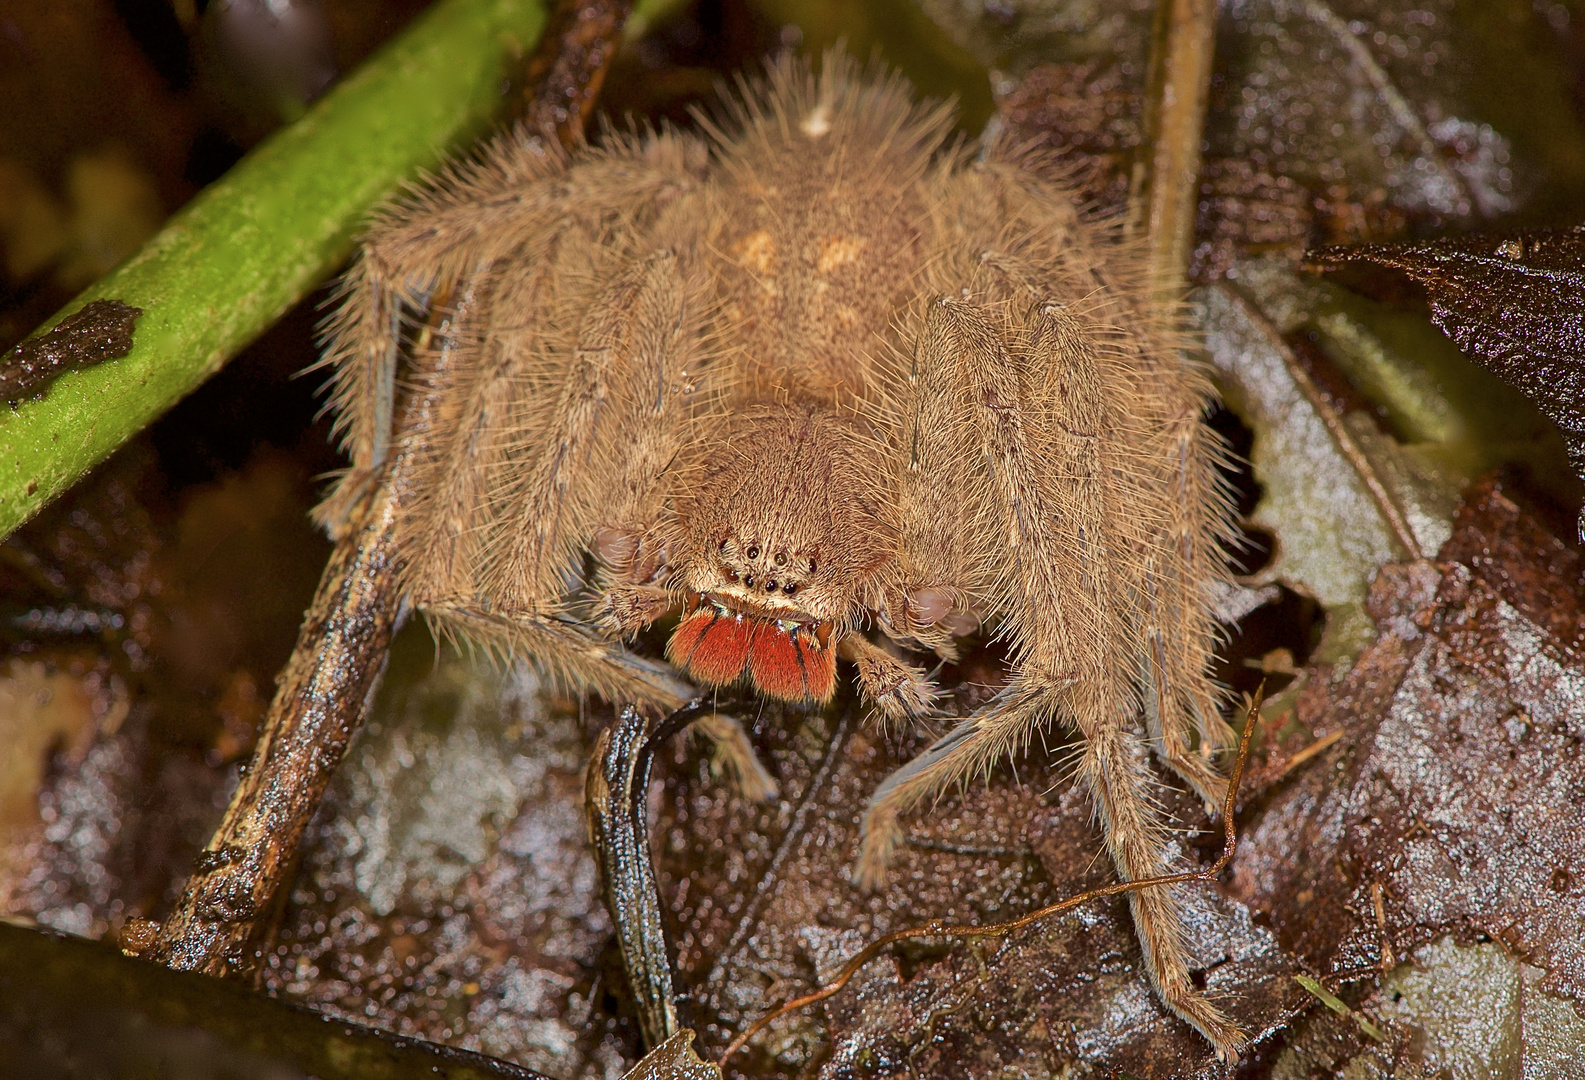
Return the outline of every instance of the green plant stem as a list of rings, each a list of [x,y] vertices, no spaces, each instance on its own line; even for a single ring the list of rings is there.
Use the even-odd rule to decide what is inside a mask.
[[[40,329],[47,329],[94,299],[118,300],[142,309],[128,356],[58,377],[43,398],[0,410],[0,537],[8,535],[72,483],[221,367],[344,261],[369,210],[461,142],[482,133],[503,102],[502,87],[512,63],[535,45],[544,23],[544,0],[442,0],[294,124],[278,132],[171,218],[161,232],[126,262],[76,297]]]

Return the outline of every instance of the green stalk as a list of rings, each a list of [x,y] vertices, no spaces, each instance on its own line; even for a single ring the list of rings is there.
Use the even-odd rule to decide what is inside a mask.
[[[501,104],[501,86],[512,62],[536,44],[544,22],[544,0],[442,0],[290,127],[280,130],[170,219],[160,233],[130,259],[75,298],[41,328],[45,330],[93,300],[118,300],[141,309],[130,352],[123,358],[59,376],[43,398],[0,411],[0,538],[8,535],[72,483],[221,367],[344,261],[368,212],[402,184],[438,163],[448,150],[484,131]]]

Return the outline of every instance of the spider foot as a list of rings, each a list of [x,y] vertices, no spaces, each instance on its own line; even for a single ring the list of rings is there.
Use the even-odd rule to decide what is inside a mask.
[[[654,586],[619,584],[606,589],[596,612],[599,623],[625,637],[635,634],[669,613],[673,606],[672,598],[666,590]]]
[[[724,775],[733,789],[744,798],[757,803],[772,803],[779,797],[779,785],[761,761],[740,724],[732,717],[716,714],[700,718],[694,724],[713,744],[711,763],[712,772]]]
[[[839,649],[841,655],[855,664],[858,684],[864,697],[879,711],[884,720],[898,722],[927,714],[938,696],[935,687],[924,673],[898,659],[882,648],[857,635],[850,635],[842,640]]]
[[[854,886],[865,892],[875,892],[884,887],[886,878],[897,847],[902,840],[902,831],[896,814],[883,807],[872,807],[865,814],[861,828],[860,850],[851,874],[851,880]]]
[[[1248,1037],[1244,1029],[1230,1020],[1201,993],[1191,988],[1169,996],[1163,992],[1162,999],[1169,1009],[1192,1026],[1211,1044],[1219,1061],[1228,1064],[1237,1064],[1241,1050],[1247,1045]]]

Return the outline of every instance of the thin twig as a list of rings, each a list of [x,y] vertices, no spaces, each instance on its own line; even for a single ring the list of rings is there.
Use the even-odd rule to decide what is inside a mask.
[[[804,837],[808,819],[815,805],[816,796],[825,789],[852,734],[855,709],[849,705],[843,709],[820,762],[799,799],[787,829],[749,896],[744,910],[728,912],[727,918],[733,920],[736,926],[733,936],[719,955],[723,959],[734,955],[737,950],[758,927],[758,922],[781,877],[781,872],[787,861],[792,858]],[[723,973],[720,959],[704,982],[712,983]]]
[[[1156,887],[1195,881],[1213,881],[1229,865],[1238,844],[1233,813],[1258,715],[1258,699],[1248,707],[1238,750],[1223,807],[1224,847],[1216,861],[1200,870],[1176,873],[1099,887],[1041,908],[1010,921],[986,925],[952,925],[938,920],[883,936],[857,952],[830,983],[813,992],[785,1002],[758,1019],[732,1041],[716,1062],[723,1070],[728,1060],[758,1033],[783,1015],[819,1002],[840,992],[868,962],[898,942],[926,937],[1001,937],[1095,899]]]
[[[585,126],[621,41],[623,27],[632,8],[632,0],[558,0],[550,14],[538,49],[525,66],[522,121],[529,131],[570,151],[583,143]]]
[[[1305,763],[1328,749],[1342,739],[1346,733],[1344,729],[1340,729],[1314,741],[1293,755],[1282,768],[1279,778],[1284,777]]]
[[[1134,193],[1136,225],[1148,240],[1150,280],[1160,302],[1175,306],[1183,295],[1197,212],[1203,128],[1212,70],[1215,24],[1218,8],[1217,0],[1160,0],[1145,118],[1146,145],[1152,148],[1148,169],[1139,174]]]
[[[218,829],[197,860],[194,870],[152,947],[142,954],[172,968],[222,976],[250,967],[247,947],[258,919],[287,880],[303,834],[361,719],[362,710],[378,681],[398,619],[400,559],[394,543],[396,505],[387,487],[370,491],[354,513],[354,525],[336,545],[282,675],[249,765]]]
[[[1229,294],[1281,361],[1290,379],[1325,428],[1335,447],[1357,476],[1405,556],[1410,560],[1423,559],[1425,555],[1405,513],[1357,440],[1278,331],[1257,305],[1237,290],[1229,290]]]

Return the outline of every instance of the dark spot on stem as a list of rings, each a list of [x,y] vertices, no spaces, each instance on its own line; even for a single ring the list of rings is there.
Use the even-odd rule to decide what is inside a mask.
[[[13,404],[25,398],[42,398],[47,391],[48,384],[64,372],[88,367],[126,356],[132,349],[134,323],[143,310],[116,300],[95,300],[69,316],[47,332],[23,341],[0,361],[0,397]]]

